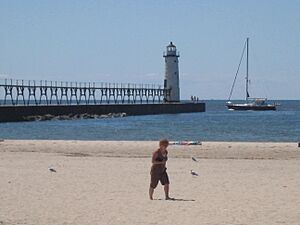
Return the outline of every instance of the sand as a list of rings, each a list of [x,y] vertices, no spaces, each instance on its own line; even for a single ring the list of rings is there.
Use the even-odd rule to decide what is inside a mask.
[[[227,225],[270,225],[277,224],[300,225],[300,150],[297,143],[255,143],[205,142],[201,145],[195,146],[169,146],[169,160],[167,165],[170,178],[170,196],[176,198],[175,202],[164,200],[163,188],[160,184],[155,191],[153,201],[149,200],[148,195],[150,162],[152,152],[157,146],[157,142],[123,141],[42,141],[4,140],[0,145],[0,225],[15,224],[41,225],[46,224],[77,224],[130,225],[134,224]],[[199,177],[193,177],[190,173],[191,169],[199,173]],[[48,170],[51,165],[58,171],[55,173]],[[192,161],[191,156],[197,157],[198,162]]]

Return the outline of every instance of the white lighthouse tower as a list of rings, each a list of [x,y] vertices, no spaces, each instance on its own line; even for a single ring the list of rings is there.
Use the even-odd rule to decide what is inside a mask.
[[[179,73],[178,60],[179,54],[177,54],[176,47],[171,41],[170,43],[166,48],[167,52],[164,52],[165,64],[165,71],[164,88],[167,89],[171,89],[170,94],[169,96],[165,96],[165,100],[168,102],[179,102],[180,100],[179,78]]]

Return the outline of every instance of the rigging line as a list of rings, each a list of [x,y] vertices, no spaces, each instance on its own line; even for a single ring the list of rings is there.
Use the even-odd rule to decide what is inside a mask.
[[[241,64],[244,56],[244,54],[246,47],[246,42],[247,44],[246,40],[245,42],[241,56],[237,71],[236,72],[233,83],[231,89],[229,96],[228,101],[230,100],[232,96],[233,90],[237,77],[240,67]]]

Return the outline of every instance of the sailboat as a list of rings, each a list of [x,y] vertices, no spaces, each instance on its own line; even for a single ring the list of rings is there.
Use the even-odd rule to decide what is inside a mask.
[[[260,111],[269,110],[276,110],[276,105],[275,103],[271,104],[269,104],[267,98],[250,98],[249,91],[248,92],[249,82],[249,77],[248,70],[249,58],[248,60],[249,54],[249,38],[247,38],[243,48],[243,50],[242,54],[236,74],[233,82],[228,100],[226,103],[227,108],[230,110],[256,110],[254,111],[262,110]],[[234,87],[239,70],[243,57],[245,53],[245,48],[246,50],[246,93],[245,102],[243,103],[233,103],[230,101]]]

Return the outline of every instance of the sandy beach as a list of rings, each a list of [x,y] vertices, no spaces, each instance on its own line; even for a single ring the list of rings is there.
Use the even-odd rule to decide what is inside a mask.
[[[157,148],[158,142],[124,141],[41,141],[5,140],[0,143],[0,225],[17,224],[39,225],[48,224],[101,224],[108,225],[131,224],[230,225],[272,225],[277,224],[300,225],[300,149],[297,143],[267,143],[207,142],[193,146],[173,145],[169,146],[169,160],[167,164],[170,181],[170,195],[176,199],[172,201],[164,200],[163,187],[159,185],[154,194],[154,201],[148,199],[149,175],[151,163],[151,153]],[[193,177],[190,173],[190,169],[199,173],[199,177]],[[51,165],[57,172],[51,172],[47,169]],[[192,161],[191,156],[198,158],[198,162]]]

